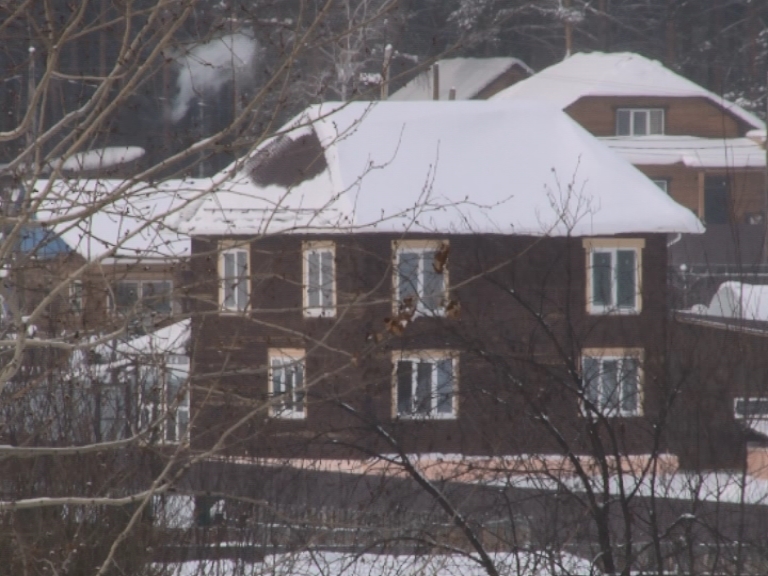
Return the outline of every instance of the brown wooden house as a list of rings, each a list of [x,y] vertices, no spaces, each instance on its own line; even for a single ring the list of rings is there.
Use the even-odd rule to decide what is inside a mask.
[[[204,200],[179,228],[192,236],[191,274],[197,284],[193,292],[191,443],[200,450],[225,437],[228,453],[242,457],[355,458],[399,452],[473,455],[594,454],[595,441],[616,461],[630,455],[659,457],[673,449],[667,430],[665,361],[667,233],[701,233],[700,221],[558,110],[527,102],[464,102],[326,104],[309,109],[245,160],[239,173]]]
[[[660,63],[632,53],[578,53],[497,94],[494,99],[529,98],[550,102],[562,109],[589,131],[638,168],[677,201],[695,212],[707,226],[707,233],[699,237],[685,236],[670,249],[670,263],[676,266],[713,268],[721,265],[741,272],[763,261],[762,246],[766,208],[764,194],[765,149],[746,136],[751,131],[764,128],[764,123],[753,114],[673,72]]]

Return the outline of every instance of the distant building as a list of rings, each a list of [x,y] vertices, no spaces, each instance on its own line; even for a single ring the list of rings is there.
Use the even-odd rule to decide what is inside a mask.
[[[486,99],[534,73],[530,67],[519,59],[510,57],[494,57],[492,58],[452,58],[439,60],[390,96],[391,101],[434,100],[435,79],[438,78],[438,100],[449,100],[453,91],[454,100]]]
[[[696,237],[684,237],[670,248],[670,263],[678,267],[685,263],[689,273],[697,270],[706,275],[715,269],[741,273],[762,262],[763,225],[766,208],[764,194],[765,149],[748,137],[748,132],[766,127],[763,121],[737,104],[728,101],[666,68],[660,63],[632,53],[578,53],[496,94],[493,99],[521,98],[549,102],[562,109],[589,131],[633,164],[676,200],[696,213],[707,226],[707,234]],[[702,297],[707,300],[713,288],[709,288]]]

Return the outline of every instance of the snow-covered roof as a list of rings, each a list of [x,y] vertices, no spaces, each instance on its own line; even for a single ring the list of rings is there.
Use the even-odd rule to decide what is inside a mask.
[[[648,136],[610,137],[599,139],[633,165],[664,165],[681,164],[693,168],[764,168],[766,160],[765,150],[749,138],[716,139],[687,136],[652,135]]]
[[[90,150],[74,154],[62,162],[59,158],[48,163],[50,168],[57,168],[70,172],[99,170],[110,168],[131,162],[140,158],[146,153],[143,148],[135,146],[114,146]]]
[[[702,315],[755,321],[768,321],[768,286],[747,284],[735,281],[729,281],[721,284],[708,306],[699,305],[690,311]]]
[[[585,236],[631,233],[701,232],[704,228],[692,212],[676,203],[630,164],[617,156],[560,110],[530,101],[510,100],[502,101],[440,101],[327,104],[310,107],[275,137],[262,144],[238,172],[202,201],[193,216],[179,224],[181,230],[192,235],[262,234],[266,232],[347,232],[354,231],[524,234],[528,235]]]
[[[515,66],[521,67],[529,75],[535,72],[521,60],[511,57],[494,57],[492,58],[459,58],[443,59],[436,62],[439,68],[439,99],[444,100],[449,98],[450,88],[456,88],[456,99],[462,100],[474,98],[485,88],[500,76]],[[433,72],[430,68],[417,76],[390,96],[388,100],[433,100]]]
[[[531,98],[549,102],[563,110],[581,98],[589,96],[641,96],[664,97],[701,97],[710,100],[754,128],[764,128],[765,124],[755,115],[663,66],[660,62],[632,53],[577,53],[494,95],[492,99]]]
[[[189,254],[190,245],[188,236],[179,232],[175,225],[189,202],[211,186],[211,180],[171,180],[155,185],[105,179],[71,179],[53,181],[39,180],[34,184],[33,200],[40,199],[40,206],[36,213],[37,222],[56,232],[69,246],[88,259],[111,258],[142,260],[178,258]]]

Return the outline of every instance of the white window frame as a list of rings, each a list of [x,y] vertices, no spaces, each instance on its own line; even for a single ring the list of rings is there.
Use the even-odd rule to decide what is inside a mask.
[[[305,351],[298,349],[269,349],[268,354],[268,391],[270,400],[269,415],[277,419],[306,419],[307,413],[306,372]],[[300,369],[301,377],[300,386],[296,385],[294,372],[291,389],[290,406],[286,407],[285,403],[281,398],[285,392],[275,390],[275,382],[279,370],[285,378],[285,369]],[[298,410],[295,405],[300,405]]]
[[[616,109],[615,116],[616,136],[634,136],[661,135],[665,134],[665,130],[666,116],[664,108],[654,107],[625,107]],[[619,126],[620,128],[619,115],[623,113],[629,113],[629,134],[624,134],[620,133]],[[652,113],[661,113],[661,130],[657,132],[651,132],[652,123],[651,118]],[[645,114],[644,133],[638,134],[638,130],[639,118],[641,114]]]
[[[444,350],[422,350],[420,351],[397,351],[392,354],[393,371],[392,382],[392,414],[393,418],[404,420],[454,419],[458,417],[459,402],[458,404],[459,378],[458,353]],[[421,363],[432,363],[430,385],[429,410],[425,412],[418,412],[413,408],[413,403],[417,396],[418,378],[418,369],[413,368]],[[438,412],[439,398],[438,365],[439,361],[450,361],[452,371],[451,412]],[[412,409],[408,412],[401,412],[399,404],[400,399],[399,366],[400,361],[411,363],[411,383],[410,394]]]
[[[743,414],[738,411],[738,406],[740,402],[753,403],[764,403],[768,406],[768,397],[753,396],[751,397],[738,397],[734,398],[734,417],[739,420],[758,421],[768,420],[768,408],[764,413],[750,414]]]
[[[226,313],[242,313],[248,311],[250,307],[251,293],[251,273],[250,248],[248,244],[244,242],[221,242],[219,246],[218,265],[219,289],[219,310]],[[246,284],[244,302],[239,302],[238,289],[240,284],[243,280],[233,283],[233,295],[234,305],[228,306],[226,300],[227,284],[227,280],[225,272],[225,261],[226,255],[233,255],[236,268],[237,266],[238,254],[245,254],[245,263],[244,280]]]
[[[143,367],[139,366],[132,369],[138,370],[141,375],[137,380],[139,399],[139,426],[142,430],[156,425],[161,437],[155,439],[156,443],[169,445],[182,444],[188,444],[190,435],[190,406],[191,402],[188,378],[189,372],[189,357],[181,355],[169,355],[153,360],[166,362],[161,370],[156,366]],[[149,377],[153,371],[156,375],[158,388],[152,391],[157,395],[153,398],[146,399],[145,379]],[[181,393],[174,398],[169,398],[169,386],[172,377],[179,379],[180,383],[179,389]],[[184,418],[179,417],[184,414]]]
[[[302,249],[303,269],[303,309],[305,317],[336,317],[336,303],[337,299],[335,249],[335,243],[328,241],[304,242]],[[315,254],[319,260],[318,274],[319,278],[319,285],[314,288],[310,274],[310,259]],[[331,262],[331,279],[326,279],[323,274],[322,258],[324,254],[330,254]],[[320,302],[317,306],[310,305],[310,294],[313,289],[317,289]],[[326,300],[323,286],[330,285],[330,297]]]
[[[583,390],[583,398],[581,404],[582,414],[586,415],[590,410],[587,406],[585,401],[589,399],[589,384],[586,380],[586,359],[593,359],[599,362],[599,380],[596,402],[592,402],[594,409],[605,417],[613,418],[624,417],[637,417],[643,415],[644,387],[644,372],[643,368],[644,350],[637,348],[610,348],[606,349],[586,349],[582,350],[581,363]],[[604,363],[613,361],[617,362],[617,373],[624,373],[624,363],[629,360],[636,362],[635,409],[626,411],[623,406],[624,402],[624,384],[620,381],[616,383],[616,389],[619,393],[619,397],[616,402],[618,408],[612,408],[605,405],[603,385]]]
[[[645,241],[641,239],[592,238],[583,240],[583,245],[586,255],[586,304],[587,312],[592,315],[617,314],[635,315],[642,311],[642,289],[643,279],[642,275],[643,265],[642,257]],[[635,292],[634,303],[630,306],[617,306],[619,285],[618,270],[618,256],[621,251],[634,251],[635,269],[634,284]],[[594,261],[595,254],[606,254],[611,254],[611,301],[607,304],[596,302],[594,298],[595,272],[596,268]]]
[[[402,254],[416,254],[420,256],[417,266],[418,283],[416,289],[415,315],[445,316],[445,305],[449,300],[449,277],[447,263],[442,272],[443,285],[440,294],[433,295],[441,298],[437,306],[433,309],[426,305],[425,300],[427,295],[424,291],[424,277],[426,262],[424,258],[425,253],[437,252],[450,245],[447,240],[406,240],[393,242],[393,313],[397,314],[401,309],[403,302],[401,297],[400,274],[400,258]],[[433,265],[430,260],[429,266]]]

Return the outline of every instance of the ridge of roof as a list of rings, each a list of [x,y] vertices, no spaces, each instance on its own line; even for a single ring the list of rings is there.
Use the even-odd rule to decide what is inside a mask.
[[[765,128],[765,123],[755,115],[738,105],[725,99],[666,67],[659,61],[650,59],[636,53],[626,52],[607,53],[601,52],[582,53],[573,55],[497,93],[490,99],[529,98],[542,99],[564,109],[582,97],[591,96],[630,96],[703,97],[713,102],[754,128]]]

